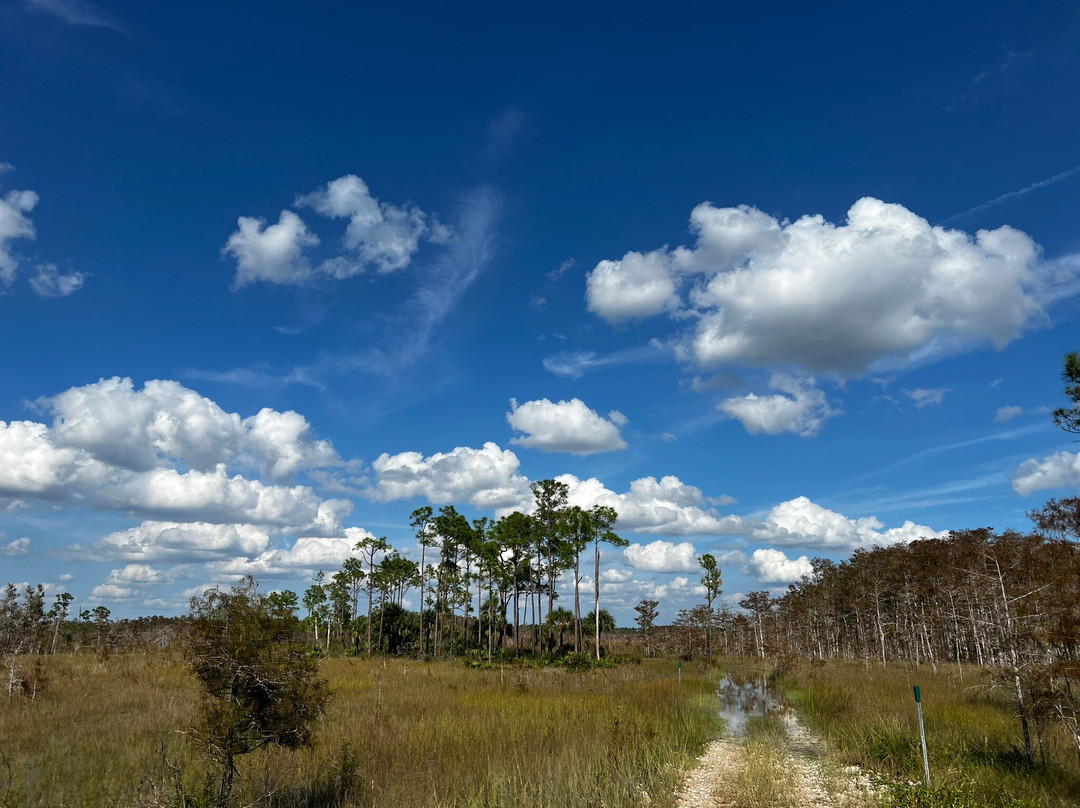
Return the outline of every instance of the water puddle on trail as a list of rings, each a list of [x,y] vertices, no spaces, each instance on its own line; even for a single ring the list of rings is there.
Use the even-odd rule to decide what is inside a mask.
[[[747,677],[730,674],[724,676],[719,685],[718,696],[721,704],[718,713],[725,720],[731,737],[744,736],[750,717],[774,715],[786,717],[791,710],[782,700],[779,693],[769,688],[765,677]]]

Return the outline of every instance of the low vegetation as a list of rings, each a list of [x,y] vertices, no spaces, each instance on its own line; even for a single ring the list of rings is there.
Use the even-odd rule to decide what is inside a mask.
[[[900,667],[832,662],[818,664],[800,663],[787,668],[779,684],[809,726],[824,737],[833,753],[842,761],[879,772],[898,784],[892,790],[893,805],[917,808],[1022,808],[1029,806],[1056,808],[1080,805],[1080,781],[1073,744],[1060,726],[1047,725],[1039,744],[1040,752],[1034,761],[1027,758],[1016,716],[1015,695],[996,686],[988,674],[969,669],[962,680],[955,671],[934,673],[930,665]],[[932,788],[921,786],[923,777],[917,720],[912,686],[919,683],[923,696]]]
[[[702,663],[683,663],[683,687],[677,684],[675,662],[657,660],[580,672],[551,668],[470,669],[457,661],[416,662],[410,660],[335,658],[319,665],[333,693],[326,715],[315,724],[312,752],[267,747],[238,759],[239,776],[233,790],[235,804],[291,808],[302,806],[619,806],[670,805],[683,770],[720,729],[715,710],[716,671]],[[41,658],[51,685],[34,700],[16,699],[0,707],[0,806],[26,808],[65,806],[213,806],[221,776],[189,732],[199,721],[197,684],[178,655],[123,653],[102,661],[97,655],[59,655]]]

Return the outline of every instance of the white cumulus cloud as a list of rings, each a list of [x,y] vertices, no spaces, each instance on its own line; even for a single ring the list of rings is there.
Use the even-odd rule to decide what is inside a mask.
[[[481,449],[458,447],[446,453],[436,453],[427,457],[418,452],[404,452],[394,455],[384,453],[371,464],[377,478],[367,493],[371,499],[382,502],[422,496],[431,502],[439,504],[467,501],[479,508],[510,509],[525,509],[532,500],[527,478],[519,474],[520,461],[512,451],[502,449],[494,442],[486,442]]]
[[[921,538],[941,538],[947,535],[948,531],[938,531],[906,520],[902,526],[882,531],[883,523],[874,516],[853,519],[823,507],[802,496],[779,504],[772,509],[764,521],[752,529],[750,535],[754,540],[784,546],[852,549],[877,545],[885,546],[896,543],[905,543]]]
[[[511,398],[511,410],[506,417],[511,427],[524,435],[513,438],[510,443],[551,452],[565,452],[578,455],[624,450],[627,446],[620,433],[620,427],[626,424],[626,418],[619,411],[612,411],[606,419],[577,398],[556,403],[545,398],[520,404]]]
[[[279,284],[301,283],[309,277],[311,268],[304,254],[305,248],[319,244],[319,239],[295,212],[283,209],[277,223],[268,225],[264,219],[242,216],[238,218],[238,229],[230,235],[222,251],[223,255],[232,257],[238,262],[233,288],[239,288],[258,281]]]
[[[718,208],[705,202],[690,214],[695,246],[628,254],[618,261],[601,261],[588,277],[587,299],[590,310],[613,324],[666,312],[696,320],[682,340],[681,356],[702,366],[739,362],[762,366],[795,364],[816,372],[859,374],[882,360],[905,362],[980,341],[1001,348],[1044,315],[1038,296],[1039,248],[1026,234],[1007,226],[971,234],[936,226],[902,206],[866,197],[852,205],[843,224],[829,223],[820,214],[783,222],[752,207]]]
[[[342,463],[329,443],[312,438],[307,422],[297,414],[264,410],[248,419],[224,411],[213,402],[171,381],[150,382],[137,392],[129,379],[116,378],[69,390],[36,403],[55,415],[52,427],[33,421],[0,422],[0,500],[44,500],[59,504],[125,512],[179,522],[247,523],[292,530],[305,535],[327,535],[340,529],[341,518],[352,508],[348,501],[321,498],[310,486],[278,484],[300,469],[312,470]],[[229,469],[235,467],[259,470],[276,482],[269,484]]]
[[[29,537],[21,537],[6,543],[0,543],[0,557],[18,557],[28,555],[31,542]]]
[[[718,405],[718,409],[731,417],[738,419],[750,434],[762,433],[773,435],[788,432],[804,437],[816,435],[828,419],[840,414],[828,404],[824,392],[817,388],[813,379],[800,379],[776,372],[771,378],[768,386],[779,393],[760,396],[753,393],[727,399]]]
[[[113,569],[106,580],[105,584],[122,586],[135,584],[142,585],[165,583],[169,581],[162,572],[148,564],[142,564],[132,563],[118,569]]]
[[[994,420],[996,422],[1000,422],[1008,420],[1023,414],[1024,410],[1022,406],[1011,405],[1000,407],[996,412]]]
[[[93,600],[111,602],[128,600],[136,596],[137,592],[133,587],[110,583],[104,583],[94,587],[91,591],[90,596]]]
[[[444,245],[453,238],[453,230],[410,203],[400,206],[378,201],[360,177],[349,173],[313,192],[299,195],[294,200],[296,206],[309,209],[324,217],[349,220],[341,243],[346,251],[326,258],[315,266],[311,262],[309,250],[322,242],[298,214],[291,210],[282,210],[277,223],[269,224],[262,218],[239,216],[237,230],[230,234],[221,255],[237,260],[234,290],[258,281],[279,284],[302,284],[317,276],[328,276],[339,280],[359,274],[372,267],[382,274],[408,267],[423,241]]]
[[[1012,489],[1021,496],[1026,496],[1036,491],[1057,488],[1068,488],[1073,489],[1080,486],[1080,453],[1061,451],[1042,459],[1028,459],[1012,473]]]
[[[617,529],[646,534],[651,533],[665,535],[716,535],[742,533],[746,528],[744,520],[738,516],[718,514],[700,489],[684,483],[677,477],[668,475],[659,480],[650,476],[632,481],[628,491],[620,494],[610,490],[596,478],[581,479],[570,473],[555,478],[569,486],[569,504],[587,508],[597,505],[614,507],[618,514]]]
[[[114,475],[108,465],[77,449],[57,446],[52,441],[48,428],[44,424],[28,421],[0,422],[0,496],[14,498],[32,498],[61,499],[77,490],[105,483]]]
[[[807,556],[803,555],[796,559],[789,559],[783,551],[772,548],[762,548],[754,551],[749,559],[748,566],[754,573],[759,581],[766,583],[789,582],[798,580],[802,577],[810,575],[812,571],[812,566]]]
[[[344,500],[323,500],[309,486],[284,486],[270,485],[238,475],[230,475],[223,464],[211,471],[158,469],[130,475],[117,484],[103,486],[89,493],[95,507],[113,510],[128,510],[143,514],[180,521],[203,521],[221,523],[250,523],[279,527],[306,533],[334,530],[339,527],[341,518],[351,510],[351,503]]]
[[[592,272],[588,273],[586,298],[590,310],[612,323],[647,317],[676,309],[679,304],[678,286],[671,267],[670,257],[664,250],[649,253],[629,252],[619,261],[605,260],[600,262]]]
[[[17,239],[34,240],[36,233],[33,223],[27,215],[32,211],[39,201],[39,197],[35,192],[24,190],[20,191],[12,190],[0,198],[0,283],[7,287],[14,281],[19,262],[11,252],[10,243]]]
[[[36,192],[28,190],[11,190],[0,197],[0,290],[10,287],[15,280],[19,267],[19,260],[12,250],[12,243],[18,240],[33,241],[36,237],[36,230],[28,214],[34,210],[41,198]],[[30,279],[30,286],[35,293],[43,297],[62,297],[70,295],[82,287],[87,276],[79,272],[62,273],[54,263],[42,263],[37,265],[36,272]],[[12,170],[10,164],[0,162],[0,176]]]
[[[360,540],[374,538],[374,534],[362,528],[352,527],[345,529],[342,537],[302,537],[297,539],[289,549],[272,549],[250,558],[236,557],[209,564],[206,568],[217,576],[236,576],[251,575],[258,578],[283,577],[294,577],[300,574],[323,570],[330,572],[340,569],[345,560],[356,555],[355,546]]]
[[[182,562],[203,561],[238,556],[256,556],[266,551],[270,543],[270,536],[266,529],[251,525],[239,524],[222,525],[197,522],[186,523],[151,521],[144,521],[138,526],[108,534],[87,548],[75,544],[64,551],[67,556],[77,559],[123,561],[146,564],[163,561]]]
[[[902,392],[915,403],[916,408],[921,409],[928,406],[941,404],[946,393],[950,392],[948,388],[916,388],[914,389],[904,389]]]
[[[327,265],[327,272],[339,277],[355,274],[368,264],[374,265],[380,273],[393,272],[409,265],[423,238],[439,244],[451,237],[451,230],[418,208],[408,204],[398,206],[381,202],[371,194],[365,182],[359,176],[348,174],[328,183],[326,187],[297,198],[296,205],[311,208],[325,217],[349,219],[344,238],[344,245],[356,254],[360,262],[339,262]]]
[[[677,544],[663,540],[657,540],[645,545],[635,543],[628,546],[623,551],[627,560],[635,570],[670,573],[675,572],[693,572],[699,570],[698,556],[693,543],[685,542]]]
[[[529,512],[535,507],[527,478],[519,472],[520,461],[513,452],[488,441],[482,448],[458,447],[448,452],[425,456],[418,452],[384,454],[371,463],[376,477],[364,493],[370,499],[382,502],[421,497],[435,504],[467,502],[479,508],[493,510],[499,515],[515,510]],[[665,535],[715,535],[741,533],[747,528],[744,520],[737,516],[719,514],[713,505],[734,501],[729,498],[707,498],[700,489],[684,483],[674,476],[640,478],[631,482],[629,490],[623,493],[612,491],[596,478],[581,479],[570,473],[555,477],[569,487],[569,504],[589,508],[597,504],[614,507],[619,514],[618,529]]]
[[[315,439],[310,423],[301,415],[294,411],[282,412],[263,407],[257,414],[241,421],[244,431],[237,445],[239,454],[249,456],[263,474],[274,480],[289,480],[302,470],[333,467],[340,464],[340,460],[330,441]]]
[[[238,461],[277,481],[286,481],[302,470],[336,466],[341,462],[329,441],[315,439],[307,419],[293,411],[280,412],[266,408],[247,418],[226,411],[211,400],[171,380],[149,380],[137,391],[131,379],[115,377],[65,391],[37,402],[55,417],[50,435],[58,446],[82,449],[103,462],[134,470],[148,470],[162,465],[170,459],[179,460],[196,469],[209,470],[221,463]]]

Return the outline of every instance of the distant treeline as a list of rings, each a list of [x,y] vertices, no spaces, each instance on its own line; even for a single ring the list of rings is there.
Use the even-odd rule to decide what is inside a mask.
[[[615,620],[603,609],[581,616],[579,586],[574,589],[574,611],[557,605],[556,581],[568,568],[580,584],[580,554],[592,549],[597,579],[601,542],[619,542],[610,529],[615,513],[557,506],[528,517],[517,512],[497,521],[467,520],[452,507],[417,509],[413,517],[426,567],[400,556],[382,539],[366,538],[338,572],[320,577],[299,599],[294,592],[271,592],[266,607],[282,616],[296,615],[298,636],[319,653],[382,653],[423,656],[471,655],[480,658],[600,654],[600,633],[607,634],[612,650],[631,655],[676,654],[688,659],[710,655],[859,660],[868,665],[898,662],[953,667],[960,676],[973,665],[994,672],[996,681],[1014,694],[1028,756],[1051,721],[1065,726],[1080,752],[1080,544],[1080,498],[1052,501],[1031,515],[1040,533],[996,532],[988,528],[954,531],[949,537],[856,551],[847,561],[812,560],[813,572],[776,597],[764,591],[752,592],[738,602],[742,612],[708,602],[719,595],[720,576],[710,556],[701,557],[708,601],[680,612],[672,625],[660,625],[661,602],[645,599],[636,606],[638,630],[613,635]],[[4,658],[8,695],[36,692],[40,684],[24,661],[30,655],[69,650],[153,649],[167,647],[185,630],[186,618],[146,618],[114,622],[104,606],[71,616],[71,596],[62,592],[49,605],[40,585],[20,592],[8,584],[0,601],[0,653]],[[406,592],[419,588],[423,612],[404,609]]]
[[[1031,515],[1041,533],[996,532],[988,528],[952,532],[949,537],[856,551],[846,562],[813,559],[813,572],[778,597],[755,591],[739,602],[747,614],[735,615],[725,608],[711,618],[724,654],[797,658],[862,660],[867,664],[906,663],[953,666],[960,676],[972,664],[995,672],[997,682],[1014,694],[1028,758],[1034,754],[1033,742],[1052,721],[1065,725],[1080,754],[1080,544],[1080,499],[1053,500]],[[705,621],[691,612],[680,615],[687,627],[699,627]]]

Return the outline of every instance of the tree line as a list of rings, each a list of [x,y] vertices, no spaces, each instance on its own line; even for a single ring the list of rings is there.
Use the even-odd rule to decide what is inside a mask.
[[[949,537],[856,551],[850,559],[839,563],[824,559],[812,560],[813,571],[777,598],[764,591],[751,593],[739,603],[746,613],[738,616],[723,609],[716,619],[724,638],[724,653],[776,657],[859,660],[866,664],[906,663],[953,666],[960,677],[973,666],[995,672],[998,682],[1014,693],[1027,756],[1034,756],[1033,744],[1052,720],[1066,726],[1080,756],[1080,556],[1073,525],[1063,536],[1058,515],[1064,512],[1070,521],[1080,519],[1080,499],[1053,501],[1032,515],[1041,533],[996,532],[988,528],[953,531]]]
[[[269,595],[271,606],[290,613],[302,607],[313,644],[325,648],[351,649],[355,653],[410,653],[434,657],[475,653],[492,657],[505,652],[547,654],[565,651],[602,657],[601,632],[615,628],[613,617],[599,606],[602,546],[621,547],[629,543],[613,531],[618,515],[614,508],[599,505],[588,509],[568,504],[568,485],[549,479],[531,484],[536,507],[532,515],[516,511],[496,520],[485,517],[469,520],[452,505],[416,508],[409,517],[421,555],[417,562],[395,551],[385,537],[361,539],[354,548],[357,554],[328,576],[322,571],[301,597],[287,591]],[[582,615],[582,569],[593,572],[593,611]],[[573,608],[558,606],[560,577],[573,573]],[[417,589],[421,608],[412,613],[404,608],[406,596]]]
[[[960,677],[973,666],[991,671],[997,684],[1008,689],[1014,697],[1027,759],[1032,760],[1051,722],[1064,726],[1080,758],[1080,544],[1080,498],[1054,499],[1028,514],[1037,532],[995,531],[988,527],[952,531],[946,539],[930,538],[892,546],[857,549],[849,559],[838,563],[821,557],[811,560],[812,572],[775,597],[767,591],[752,591],[739,601],[740,614],[725,606],[714,612],[710,596],[704,605],[679,612],[676,634],[662,634],[660,651],[711,654],[710,637],[717,632],[725,655],[787,658],[844,659],[886,665],[895,662],[954,666]],[[1054,410],[1053,421],[1067,432],[1080,434],[1080,353],[1066,355],[1063,373],[1066,395],[1074,405]],[[710,571],[703,558],[705,586]]]

